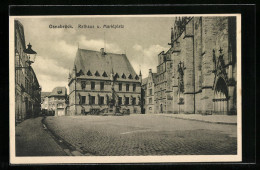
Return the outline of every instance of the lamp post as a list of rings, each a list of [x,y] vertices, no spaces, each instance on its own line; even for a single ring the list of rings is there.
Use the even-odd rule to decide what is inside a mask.
[[[19,60],[19,65],[17,66],[15,66],[15,70],[18,71],[22,69],[30,69],[31,64],[35,62],[35,57],[36,59],[37,51],[36,53],[33,49],[32,51],[32,46],[30,43],[26,46],[28,46],[27,49],[23,50],[23,51],[26,55],[25,61],[28,65],[23,66],[23,64],[21,67],[20,62]],[[20,79],[20,74],[19,75],[18,73],[17,78]],[[20,117],[20,113],[18,111],[18,118]],[[19,59],[20,61],[21,54],[17,54],[19,55]],[[15,74],[17,74],[16,72]],[[23,88],[23,85],[22,86]]]
[[[27,62],[29,65],[29,66],[33,63],[35,62],[36,55],[37,53],[33,50],[32,49],[32,45],[29,43],[27,46],[29,47],[23,51],[27,54],[28,58]]]
[[[32,46],[30,43],[26,46],[28,46],[27,49],[23,50],[26,54],[28,58],[27,57],[26,63],[28,63],[28,66],[23,67],[17,66],[19,67],[15,67],[16,70],[25,68],[29,68],[30,67],[32,63],[34,63],[36,58],[37,52],[36,53],[33,49],[32,51]]]

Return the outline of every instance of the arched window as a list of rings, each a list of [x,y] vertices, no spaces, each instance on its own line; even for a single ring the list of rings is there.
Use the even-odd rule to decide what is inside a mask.
[[[225,80],[221,77],[220,77],[217,82],[216,84],[214,96],[213,103],[214,112],[217,114],[227,114],[228,108],[228,89]]]

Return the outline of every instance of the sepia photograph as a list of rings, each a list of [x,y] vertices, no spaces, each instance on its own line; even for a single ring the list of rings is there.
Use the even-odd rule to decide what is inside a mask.
[[[47,16],[9,16],[9,30],[10,106],[10,160],[12,164],[63,163],[120,163],[175,162],[238,162],[242,161],[241,70],[241,14],[199,14],[193,15],[183,14],[181,15],[105,15]]]

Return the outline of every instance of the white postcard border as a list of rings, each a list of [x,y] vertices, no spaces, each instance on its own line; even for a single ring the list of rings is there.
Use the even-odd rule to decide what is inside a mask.
[[[189,162],[242,162],[242,95],[241,80],[242,78],[241,69],[242,68],[241,63],[241,14],[183,14],[177,15],[104,15],[77,15],[69,16],[65,15],[41,16],[9,16],[9,89],[10,87],[9,93],[10,97],[9,100],[10,104],[9,105],[10,112],[9,113],[9,124],[10,132],[9,130],[10,144],[9,143],[10,150],[10,164],[57,164],[80,163],[166,163]],[[178,16],[236,16],[237,20],[237,61],[237,155],[187,155],[165,156],[68,156],[64,156],[26,157],[18,157],[14,154],[16,153],[15,146],[15,81],[14,42],[14,19],[25,18],[62,18],[67,17],[67,18],[98,17],[102,18],[111,17],[175,17]]]

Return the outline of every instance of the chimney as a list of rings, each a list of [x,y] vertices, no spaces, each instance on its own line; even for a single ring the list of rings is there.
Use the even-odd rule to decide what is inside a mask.
[[[105,48],[101,48],[100,51],[101,55],[104,55],[105,54],[104,49]]]
[[[152,69],[149,69],[149,73],[152,73]]]

